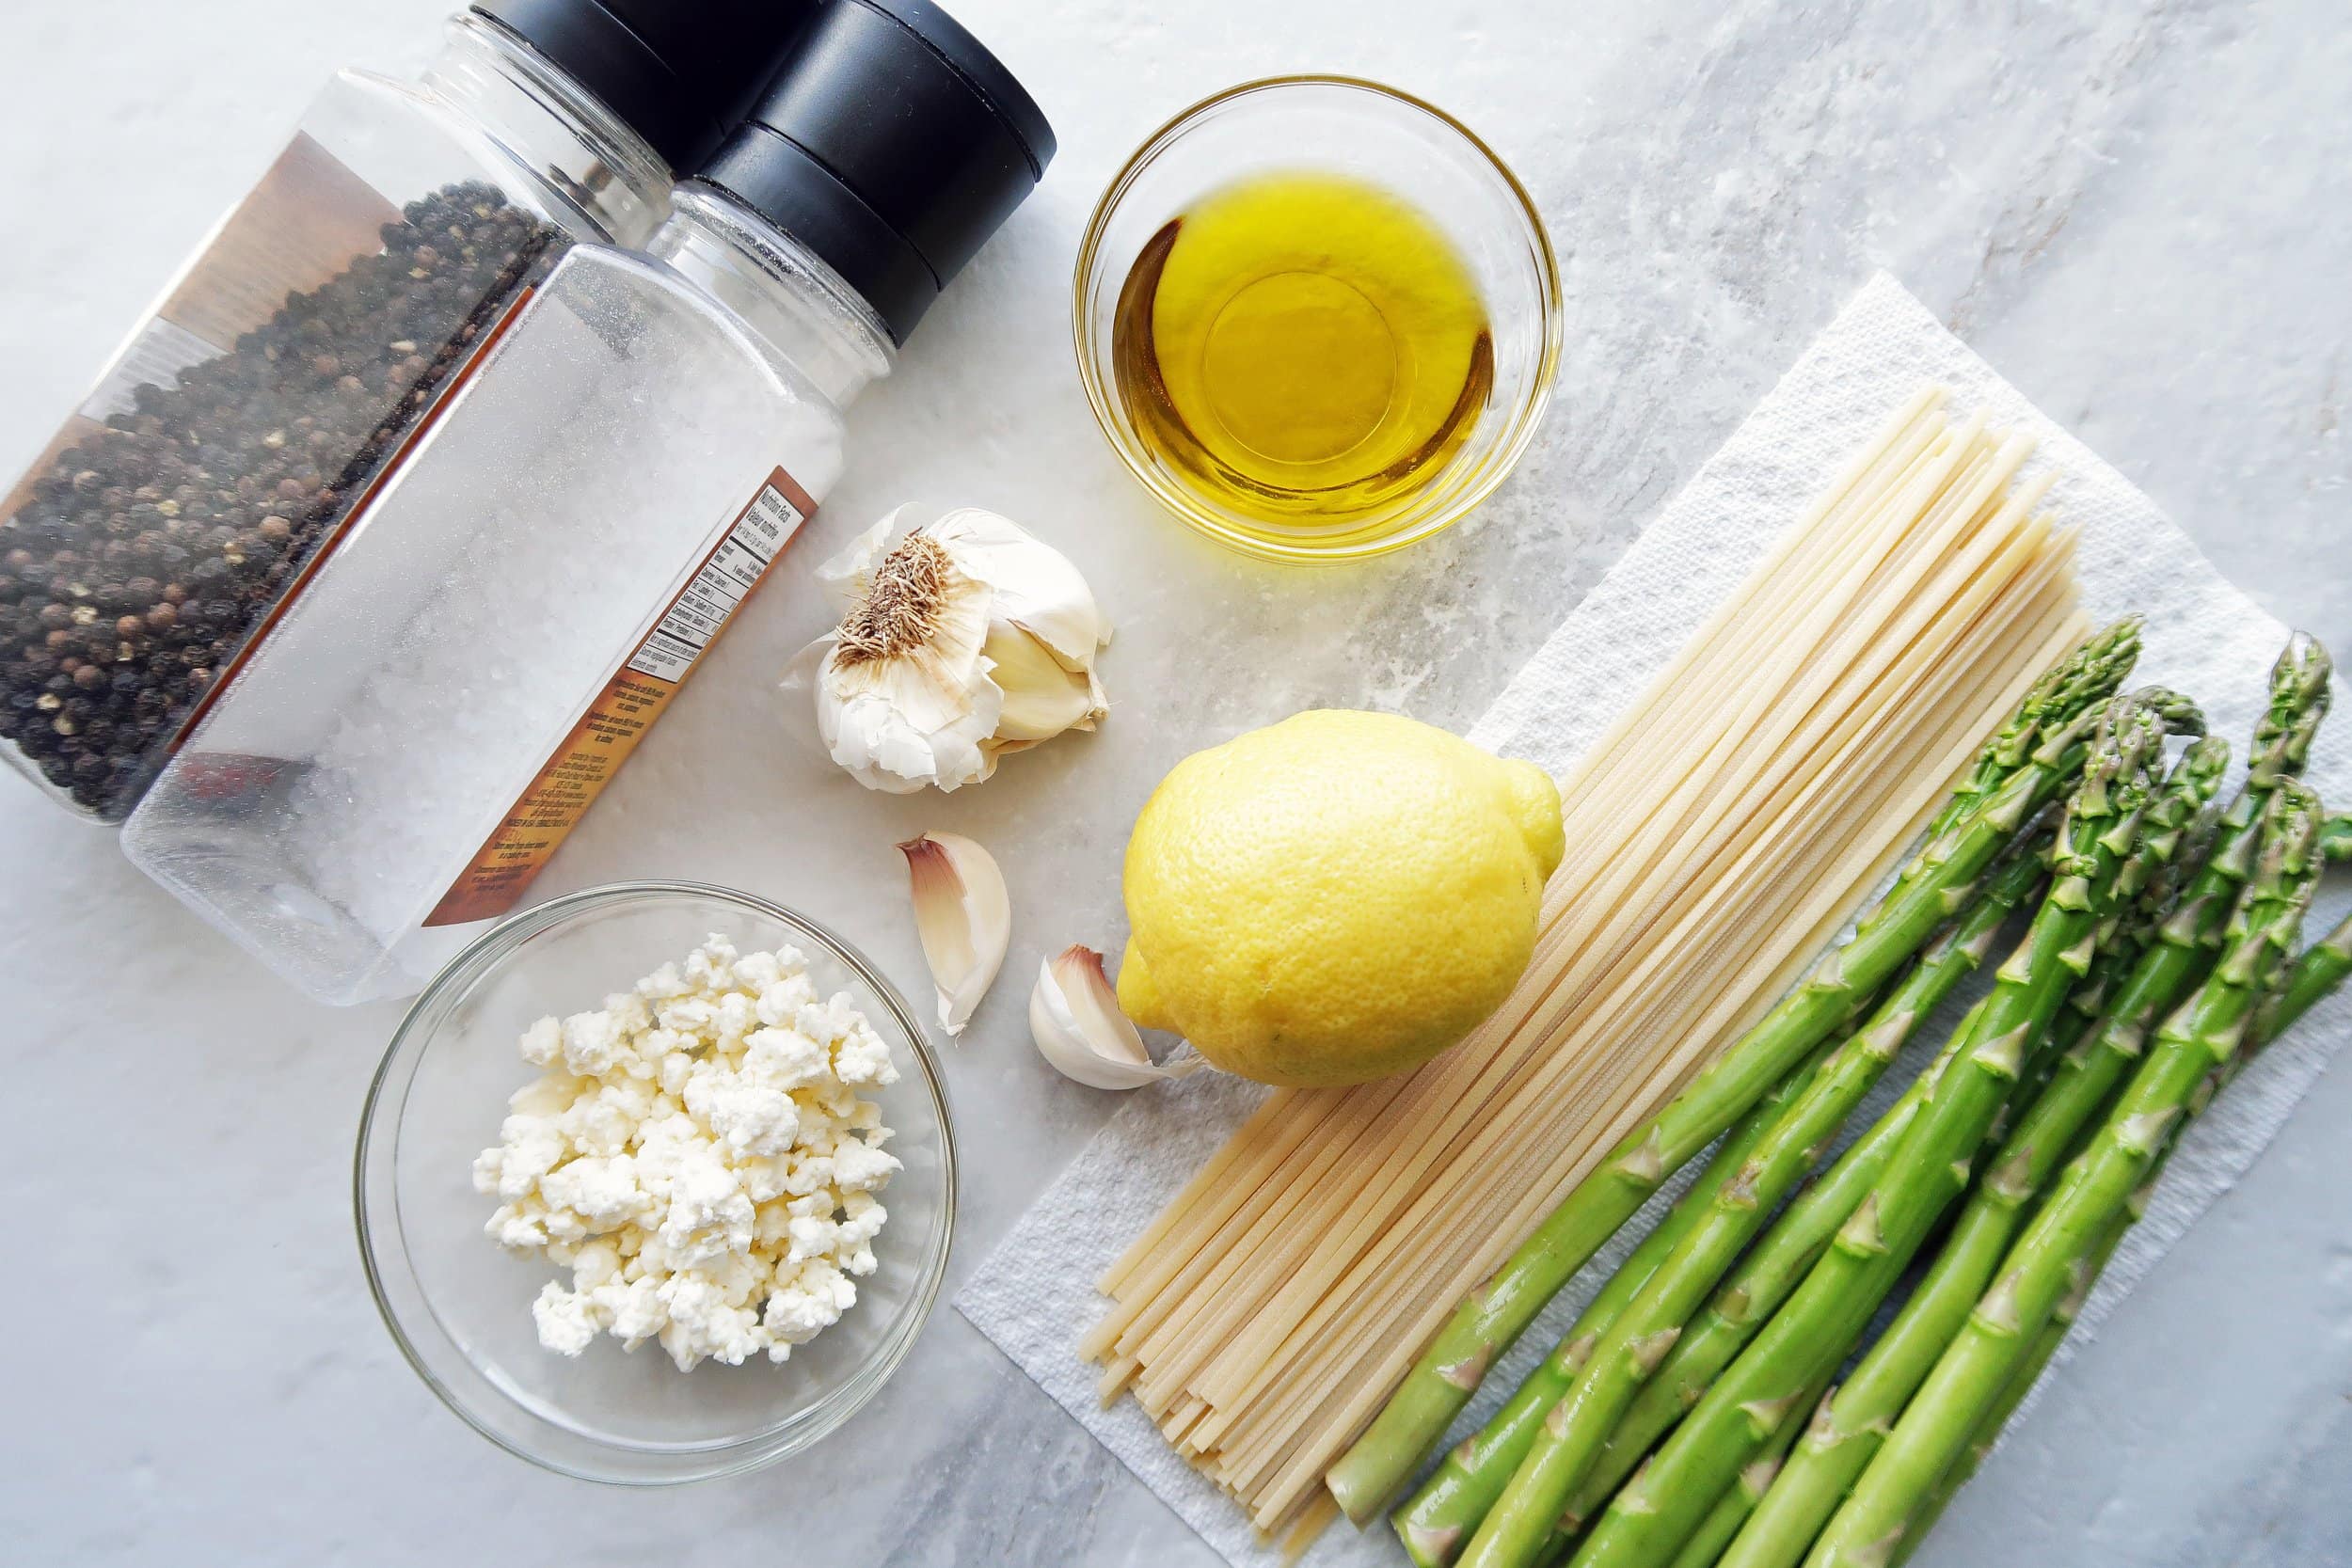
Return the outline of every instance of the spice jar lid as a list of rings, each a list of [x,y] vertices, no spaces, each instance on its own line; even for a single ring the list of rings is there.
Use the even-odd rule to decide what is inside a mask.
[[[694,173],[787,231],[824,260],[871,305],[897,341],[902,342],[944,288],[1035,186],[1057,150],[1051,127],[1034,100],[988,49],[930,0],[812,0],[806,30],[739,126]]]
[[[815,0],[473,0],[469,8],[515,35],[590,92],[648,143],[673,169],[691,167],[709,152],[738,120],[805,24]]]

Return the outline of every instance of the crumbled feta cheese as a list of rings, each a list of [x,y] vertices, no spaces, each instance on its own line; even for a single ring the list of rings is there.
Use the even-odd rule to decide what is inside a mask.
[[[730,992],[719,998],[713,1008],[713,1030],[716,1043],[722,1051],[732,1053],[740,1048],[747,1034],[760,1026],[755,999],[739,992]]]
[[[891,1061],[888,1046],[860,1019],[855,1030],[844,1035],[834,1048],[834,1067],[837,1076],[844,1085],[887,1085],[898,1082],[898,1074]]]
[[[634,988],[640,996],[649,1001],[656,1001],[686,994],[691,988],[681,975],[677,964],[664,964],[652,974],[640,979]]]
[[[682,1370],[708,1358],[737,1365],[763,1352],[779,1363],[855,1304],[855,1281],[878,1266],[872,1244],[886,1214],[875,1196],[901,1164],[884,1151],[881,1107],[857,1094],[898,1080],[886,1045],[844,993],[820,1000],[797,950],[744,955],[715,935],[679,963],[664,965],[593,1011],[534,1021],[518,1039],[521,1056],[542,1075],[512,1095],[498,1143],[474,1160],[474,1187],[501,1200],[485,1229],[501,1246],[543,1255],[573,1275],[545,1285],[531,1308],[542,1345],[572,1356],[606,1332],[631,1347],[656,1338]]]
[[[570,1150],[554,1118],[519,1112],[503,1118],[501,1145],[483,1151],[474,1164],[474,1182],[478,1191],[496,1194],[512,1201],[529,1196],[544,1175],[554,1168]]]
[[[562,1037],[560,1025],[554,1017],[548,1016],[540,1019],[526,1030],[520,1040],[520,1049],[525,1061],[534,1066],[545,1067],[552,1063],[561,1051]]]
[[[856,1301],[856,1286],[841,1270],[820,1259],[801,1264],[789,1279],[782,1280],[768,1299],[761,1324],[777,1342],[769,1352],[772,1361],[786,1360],[791,1346],[804,1343],[834,1322]]]
[[[524,1202],[504,1204],[495,1211],[485,1230],[502,1246],[516,1250],[545,1248],[549,1240],[545,1222],[548,1217],[544,1207],[534,1199]]]
[[[653,1201],[638,1185],[633,1159],[624,1152],[608,1158],[591,1155],[570,1161],[542,1179],[542,1196],[549,1207],[576,1212],[590,1233],[604,1234],[642,1216]]]
[[[797,1017],[801,1009],[816,1000],[815,988],[803,974],[796,973],[771,982],[760,989],[756,1013],[763,1025],[777,1026],[788,1023]]]
[[[628,1037],[618,1021],[608,1011],[581,1012],[564,1019],[562,1028],[562,1055],[566,1065],[580,1077],[599,1078],[618,1066],[628,1047]]]
[[[623,1265],[618,1246],[610,1240],[600,1239],[585,1243],[578,1248],[571,1263],[575,1275],[575,1288],[584,1291],[621,1279]]]
[[[878,1235],[886,1217],[884,1207],[867,1192],[847,1194],[843,1200],[843,1217],[837,1227],[838,1240],[845,1245],[855,1246],[869,1243]]]
[[[651,1109],[652,1096],[642,1083],[626,1082],[615,1085],[605,1085],[579,1096],[557,1117],[557,1128],[580,1154],[609,1157],[624,1153],[636,1128]]]
[[[834,1187],[843,1194],[866,1193],[880,1190],[901,1166],[900,1162],[877,1147],[852,1139],[846,1139],[835,1145],[833,1157]]]
[[[787,1261],[794,1264],[832,1256],[839,1244],[840,1227],[829,1214],[791,1217],[787,1229],[789,1250]]]
[[[689,1109],[737,1154],[765,1158],[789,1151],[799,1132],[799,1111],[786,1091],[750,1081],[737,1072],[720,1069],[696,1074],[688,1085],[684,1099]]]
[[[578,1355],[592,1342],[599,1329],[589,1296],[567,1290],[552,1280],[544,1285],[532,1308],[541,1344],[567,1355]]]

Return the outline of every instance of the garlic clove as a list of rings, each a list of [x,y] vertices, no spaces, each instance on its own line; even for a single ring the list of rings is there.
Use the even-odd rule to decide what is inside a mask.
[[[961,1033],[998,973],[1009,943],[1010,900],[998,865],[987,850],[970,839],[955,833],[928,833],[897,845],[908,861],[918,935],[936,987],[939,1023],[951,1037]]]
[[[1089,673],[1068,672],[1042,642],[1019,626],[1000,622],[993,627],[981,652],[993,664],[989,676],[1001,690],[1001,705],[993,732],[999,740],[1033,742],[1045,740],[1073,728],[1090,728],[1106,713],[1098,687]]]
[[[1098,649],[1110,643],[1112,631],[1083,576],[1067,557],[1002,515],[976,508],[961,508],[945,515],[929,531],[947,545],[965,572],[993,587],[997,596],[993,612],[998,620],[1018,624],[1042,642],[1067,670],[1074,673],[1089,671]]]
[[[1206,1065],[1198,1054],[1184,1054],[1164,1065],[1153,1062],[1134,1024],[1122,1013],[1104,972],[1103,954],[1081,945],[1074,945],[1042,963],[1028,1006],[1033,1042],[1051,1066],[1072,1080],[1102,1089],[1125,1090],[1156,1081],[1187,1075]]]

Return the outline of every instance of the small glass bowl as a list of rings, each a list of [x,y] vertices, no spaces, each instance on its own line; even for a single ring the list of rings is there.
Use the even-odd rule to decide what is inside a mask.
[[[355,1191],[359,1243],[375,1302],[402,1352],[439,1399],[499,1446],[547,1468],[586,1480],[637,1486],[674,1484],[745,1471],[802,1450],[841,1425],[882,1386],[911,1348],[939,1293],[948,1255],[956,1194],[955,1150],[940,1068],[905,1000],[850,946],[803,915],[741,893],[694,884],[637,881],[564,895],[508,918],[454,958],[421,995],[394,1037],[367,1097],[357,1151]],[[843,1318],[778,1366],[760,1356],[738,1368],[707,1361],[682,1374],[654,1342],[629,1353],[605,1335],[575,1359],[539,1345],[530,1307],[544,1282],[570,1275],[549,1260],[509,1256],[482,1230],[496,1201],[472,1190],[470,1162],[497,1140],[508,1096],[535,1074],[517,1053],[516,1037],[537,1017],[584,1010],[665,962],[680,959],[714,931],[749,952],[789,944],[803,953],[820,996],[845,990],[890,1047],[902,1077],[876,1094],[903,1167],[882,1194],[889,1216],[874,1245],[881,1263]]]
[[[1148,139],[1104,190],[1082,243],[1073,287],[1073,331],[1080,372],[1095,416],[1115,451],[1137,479],[1186,525],[1247,555],[1290,562],[1339,562],[1389,553],[1429,537],[1461,519],[1502,483],[1529,444],[1548,401],[1560,353],[1563,308],[1556,261],[1539,213],[1513,172],[1472,132],[1440,109],[1390,87],[1347,77],[1307,74],[1237,85],[1184,111]],[[1144,246],[1166,224],[1215,190],[1254,174],[1286,170],[1346,173],[1380,185],[1419,208],[1453,241],[1478,282],[1487,310],[1495,358],[1492,392],[1468,440],[1435,479],[1380,506],[1343,518],[1275,520],[1239,511],[1204,495],[1139,439],[1114,373],[1113,332],[1121,288]]]

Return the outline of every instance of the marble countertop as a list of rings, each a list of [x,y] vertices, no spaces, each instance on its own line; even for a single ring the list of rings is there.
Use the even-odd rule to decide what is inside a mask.
[[[1460,729],[1874,267],[1889,268],[2021,388],[2168,508],[2219,564],[2282,617],[2352,651],[2352,563],[2341,533],[2352,460],[2340,426],[2352,339],[2352,26],[2313,0],[1789,6],[1772,0],[1210,0],[1170,8],[1087,0],[956,0],[953,8],[1038,92],[1064,149],[1042,188],[950,293],[851,422],[859,455],[802,548],[810,560],[904,498],[977,501],[1030,520],[1076,556],[1121,626],[1104,671],[1119,707],[1105,730],[1009,762],[998,782],[949,799],[882,800],[822,769],[786,735],[770,678],[824,618],[811,586],[782,576],[740,621],[540,886],[665,875],[736,883],[803,906],[912,983],[923,974],[892,840],[935,826],[981,836],[1006,864],[1019,913],[1010,976],[1067,941],[1118,942],[1117,849],[1151,783],[1195,747],[1312,704],[1393,707]],[[836,1563],[1215,1563],[1214,1555],[958,1316],[944,1307],[896,1382],[821,1449],[773,1471],[659,1495],[565,1481],[500,1454],[450,1418],[402,1363],[370,1305],[350,1232],[348,1159],[361,1096],[398,1007],[333,1011],[299,1003],[127,866],[109,834],[74,827],[0,777],[0,1053],[17,1088],[0,1160],[0,1210],[22,1220],[15,1287],[0,1297],[0,1529],[24,1563],[644,1562],[818,1554]],[[1092,196],[1136,142],[1182,104],[1233,80],[1303,69],[1388,79],[1463,114],[1518,167],[1553,226],[1570,298],[1566,356],[1551,418],[1520,472],[1470,526],[1398,558],[1342,572],[1287,573],[1225,557],[1152,515],[1092,430],[1067,351],[1067,273]],[[2327,1076],[2262,1163],[2146,1280],[1948,1517],[1920,1564],[2258,1565],[2352,1562],[2352,1222],[2333,1156],[2352,1128],[2352,1072]],[[287,0],[93,0],[0,19],[0,205],[20,214],[0,258],[0,470],[16,471],[185,249],[264,164],[304,94],[337,63],[421,64],[446,0],[324,7]],[[968,1177],[952,1290],[1109,1112],[1109,1098],[1053,1079],[1025,1045],[1018,984],[1001,985],[948,1063]]]

